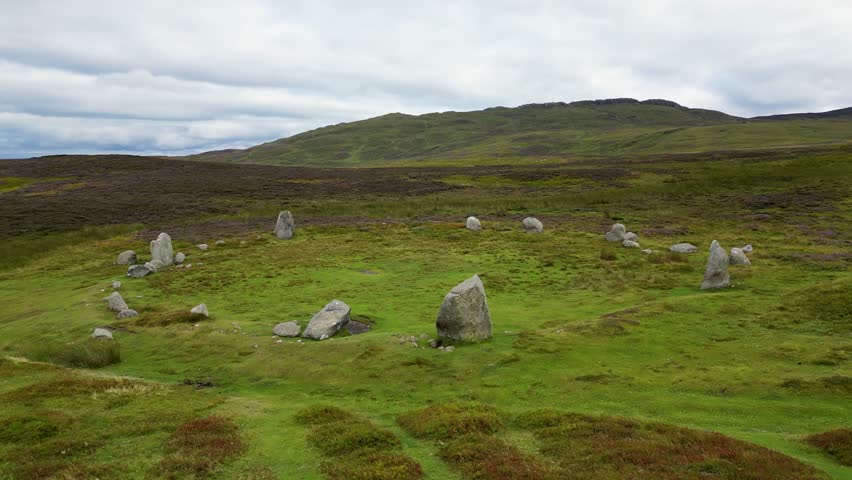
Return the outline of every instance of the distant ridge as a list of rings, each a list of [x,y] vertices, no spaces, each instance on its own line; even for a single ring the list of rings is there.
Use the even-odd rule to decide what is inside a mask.
[[[783,114],[763,116],[754,117],[753,120],[784,120],[807,119],[821,119],[844,118],[852,118],[852,107],[849,107],[825,112],[813,113],[801,113]]]

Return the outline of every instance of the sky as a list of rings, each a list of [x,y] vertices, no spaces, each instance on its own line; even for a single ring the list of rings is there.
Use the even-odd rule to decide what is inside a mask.
[[[742,116],[828,110],[852,106],[852,1],[846,0],[682,0],[370,1],[159,0],[131,1],[0,0],[0,159],[61,153],[122,153],[178,155],[225,148],[243,148],[318,127],[396,112],[415,114],[450,110],[461,111],[529,103],[622,97],[670,99],[687,106],[715,109]]]

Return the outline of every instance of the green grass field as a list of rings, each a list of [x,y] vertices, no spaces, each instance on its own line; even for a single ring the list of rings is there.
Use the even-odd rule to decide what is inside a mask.
[[[0,270],[0,412],[0,478],[389,478],[459,479],[584,478],[852,478],[852,469],[805,437],[852,425],[852,278],[850,246],[852,155],[842,148],[770,156],[685,156],[617,164],[589,161],[548,165],[535,175],[496,170],[481,176],[474,170],[428,173],[454,189],[421,195],[336,193],[288,205],[246,194],[215,201],[241,205],[238,212],[181,219],[182,236],[172,231],[177,251],[187,252],[189,268],[169,267],[142,279],[125,278],[126,267],[112,265],[116,254],[129,248],[148,259],[148,243],[169,220],[141,225],[130,214],[123,224],[6,238]],[[483,278],[495,334],[483,344],[458,344],[452,353],[427,347],[444,294],[474,273]],[[292,320],[304,327],[313,314],[335,297],[351,305],[353,319],[372,324],[373,331],[316,342],[272,337],[274,324]],[[715,238],[727,249],[753,243],[752,267],[731,267],[732,289],[699,291],[709,244]],[[99,368],[76,368],[30,361],[86,362],[86,354],[71,355],[97,326],[113,330],[121,360]],[[119,322],[103,301],[113,280],[122,280],[121,295],[140,316]],[[651,254],[605,242],[602,234],[616,221],[624,222]],[[278,209],[292,208],[298,226],[295,239],[283,242],[270,235]],[[525,235],[519,221],[531,214],[546,224],[542,235]],[[699,246],[697,254],[675,256],[667,247],[683,241]],[[204,301],[212,312],[208,320],[187,317],[188,309]],[[477,214],[484,224],[480,233],[463,229],[468,214]],[[259,226],[217,231],[215,225],[235,219]],[[399,178],[416,178],[427,170],[403,169]],[[26,195],[26,185],[0,195]],[[203,240],[211,246],[205,253],[193,247]]]

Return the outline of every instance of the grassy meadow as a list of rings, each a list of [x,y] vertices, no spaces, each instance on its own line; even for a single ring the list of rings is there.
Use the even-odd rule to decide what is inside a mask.
[[[837,147],[777,152],[552,161],[482,168],[407,167],[376,170],[289,170],[280,198],[241,185],[255,170],[225,176],[236,186],[226,195],[200,191],[188,178],[205,174],[183,169],[161,201],[183,202],[181,195],[207,195],[188,217],[164,204],[161,217],[140,218],[131,211],[84,205],[80,198],[96,199],[113,178],[99,173],[67,180],[83,187],[27,197],[66,172],[0,173],[15,189],[0,190],[3,216],[19,230],[2,238],[0,273],[0,478],[457,479],[776,478],[852,479],[847,435],[808,441],[809,436],[852,427],[852,248],[851,151]],[[495,335],[480,344],[457,344],[451,353],[427,347],[444,294],[474,273],[483,278]],[[292,320],[304,327],[311,316],[335,297],[352,306],[352,319],[373,325],[366,335],[340,335],[321,342],[272,337],[274,324]],[[131,248],[147,261],[149,243],[160,230],[169,232],[191,266],[166,268],[142,279],[125,278],[126,267],[113,265],[116,254]],[[731,267],[731,289],[699,291],[710,242],[715,238],[726,250],[752,243],[751,267]],[[32,199],[59,217],[63,203],[72,203],[81,226],[57,231],[23,218]],[[121,295],[140,316],[118,321],[103,301],[113,280],[122,280]],[[644,252],[604,241],[603,234],[616,220],[638,234]],[[294,239],[282,242],[271,234],[277,211],[291,209],[298,225]],[[96,326],[112,329],[117,351],[91,351],[87,338]],[[519,221],[532,214],[546,225],[542,235],[525,235]],[[667,247],[683,241],[699,246],[698,254],[671,254]],[[208,320],[187,315],[190,308],[204,301],[212,312]],[[134,197],[109,190],[110,205],[131,206]],[[483,222],[482,232],[466,231],[463,220],[473,213]],[[213,181],[221,166],[194,162]],[[435,188],[406,194],[406,181]],[[301,196],[286,197],[291,185]]]

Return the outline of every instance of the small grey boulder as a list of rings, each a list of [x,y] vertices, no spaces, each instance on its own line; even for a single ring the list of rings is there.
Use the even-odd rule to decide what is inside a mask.
[[[185,253],[179,252],[175,255],[174,262],[176,264],[181,264],[185,261],[186,257]]]
[[[138,315],[138,312],[132,309],[125,309],[118,312],[117,317],[120,321],[121,320],[134,317]]]
[[[753,250],[753,248],[751,244],[746,244],[742,249],[743,252],[747,254],[751,253]]]
[[[198,314],[202,315],[206,317],[209,317],[209,312],[207,308],[206,304],[202,303],[194,307],[190,310],[190,313],[194,314]]]
[[[684,253],[688,254],[697,252],[697,247],[689,243],[680,243],[670,246],[669,249],[670,251],[676,253]]]
[[[278,216],[274,230],[274,235],[280,239],[289,239],[293,237],[294,233],[294,219],[292,213],[289,211],[281,211]]]
[[[300,328],[296,322],[289,321],[291,322],[287,322],[279,323],[273,327],[273,334],[277,336],[284,337],[298,337],[300,330]]]
[[[626,229],[624,225],[620,223],[617,223],[612,225],[611,229],[605,233],[605,240],[613,242],[621,242],[624,240]]]
[[[154,260],[147,262],[143,265],[153,272],[157,272],[157,271],[165,266],[160,260]]]
[[[462,341],[471,342],[481,341],[491,337],[492,333],[492,326],[484,286],[477,274],[452,289],[445,297],[440,308],[436,322],[437,336],[443,338],[449,338]]]
[[[171,238],[167,233],[160,233],[155,241],[151,241],[150,246],[152,262],[156,262],[158,261],[164,266],[172,265],[174,256]]]
[[[217,240],[215,243],[215,245],[219,246],[221,245],[225,245],[226,242],[223,240]]]
[[[321,311],[314,315],[305,329],[302,334],[302,338],[309,338],[319,340],[323,340],[332,336],[342,328],[347,325],[350,320],[350,316],[351,308],[343,302],[335,299],[326,305]]]
[[[735,247],[733,247],[730,252],[729,261],[730,265],[739,265],[750,266],[751,262],[742,249]]]
[[[537,218],[531,217],[527,217],[523,219],[522,223],[526,233],[539,234],[543,232],[543,224]]]
[[[728,271],[729,259],[726,253],[715,239],[711,243],[710,251],[701,288],[702,290],[723,288],[730,286],[730,279]]]
[[[209,247],[208,246],[207,244],[199,244],[198,243],[197,248],[202,251],[207,251]]]
[[[129,308],[127,304],[122,297],[118,292],[112,292],[106,299],[108,303],[108,308],[113,311],[118,312],[125,310]]]
[[[481,228],[481,224],[479,220],[475,217],[471,216],[467,218],[466,223],[466,227],[468,230],[475,231],[479,231]]]
[[[111,286],[112,286],[113,289],[116,290],[120,289],[122,284],[121,282],[116,280],[117,281],[113,281]]]
[[[133,278],[141,278],[153,272],[148,266],[144,265],[131,265],[128,269],[127,276]]]
[[[137,257],[136,253],[132,250],[128,250],[119,254],[116,260],[115,265],[129,265],[133,264],[137,262]]]
[[[625,240],[629,240],[638,243],[639,239],[637,234],[633,232],[627,232],[626,234],[625,232],[623,239]]]
[[[91,338],[96,338],[107,339],[112,340],[113,338],[112,333],[108,330],[101,328],[95,328],[92,334],[91,333]]]
[[[639,248],[640,244],[635,241],[634,241],[626,239],[622,241],[622,243],[623,247],[630,248]]]

